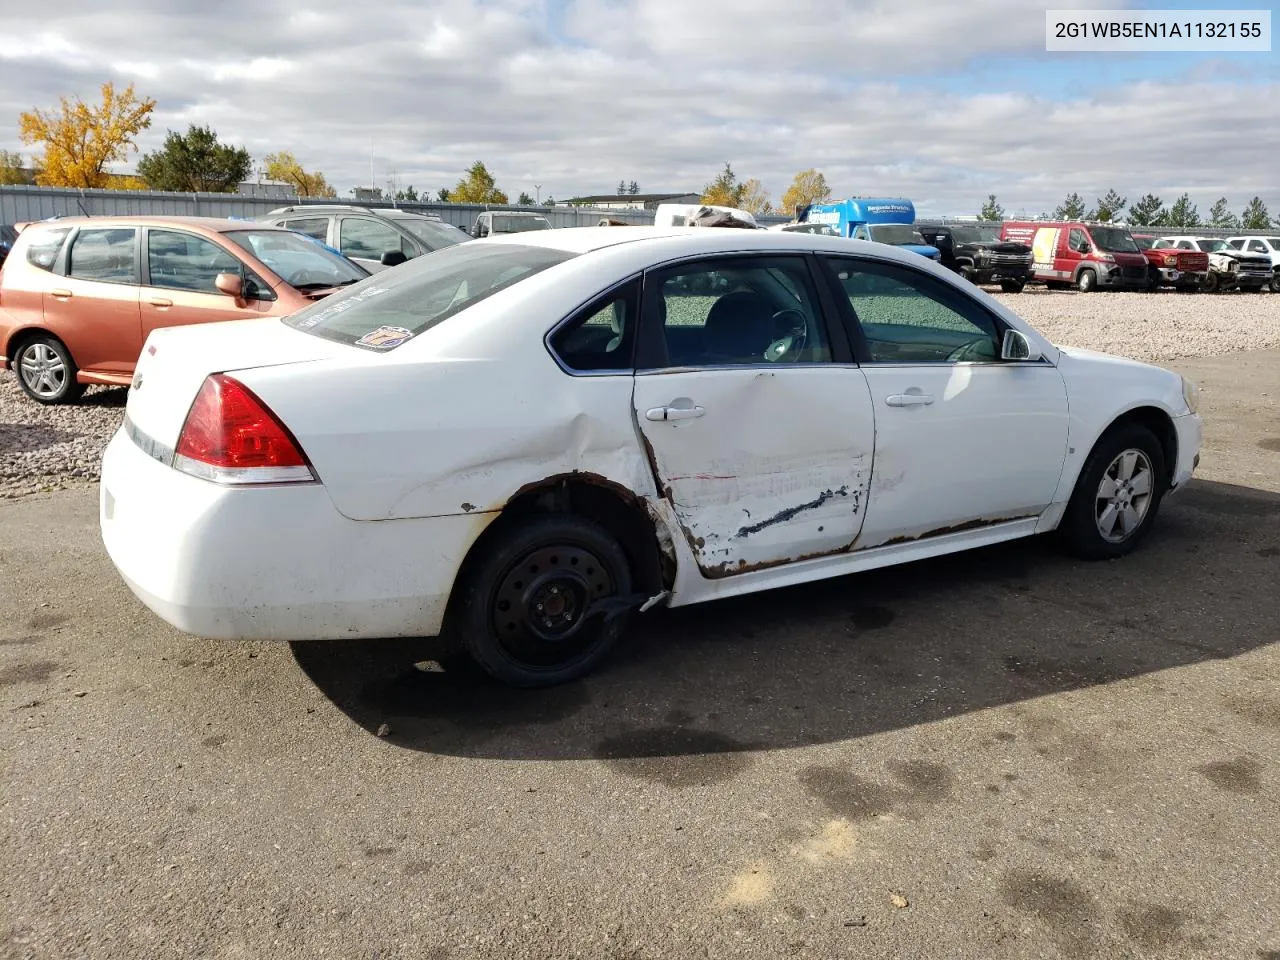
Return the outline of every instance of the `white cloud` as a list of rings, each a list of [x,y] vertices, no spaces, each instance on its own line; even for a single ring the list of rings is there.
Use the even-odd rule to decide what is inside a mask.
[[[951,70],[971,57],[1043,49],[1043,9],[1011,0],[980,0],[967,4],[799,2],[785,7],[760,1],[578,0],[565,13],[562,39],[542,0],[439,0],[426,6],[403,0],[360,7],[336,0],[312,0],[304,13],[228,0],[216,13],[149,0],[122,0],[110,9],[76,2],[52,12],[7,14],[0,49],[0,148],[17,148],[17,113],[34,105],[53,106],[62,92],[92,98],[103,79],[137,80],[139,92],[159,100],[153,127],[140,139],[144,150],[158,146],[166,129],[206,123],[260,159],[269,151],[288,149],[343,189],[368,182],[371,143],[380,182],[394,169],[399,182],[432,192],[456,182],[470,163],[481,158],[512,197],[540,182],[543,197],[612,191],[619,179],[636,179],[645,190],[698,189],[729,160],[741,177],[758,176],[777,198],[798,169],[818,165],[838,193],[907,195],[925,212],[972,212],[991,191],[1009,208],[1050,209],[1071,189],[1091,198],[1114,186],[1123,193],[1190,191],[1203,210],[1224,193],[1238,209],[1257,192],[1280,213],[1273,172],[1280,127],[1263,121],[1280,85],[1263,79],[1244,87],[1225,60],[1175,81],[1115,86],[1087,98],[1021,81],[1003,93],[967,93],[964,84],[921,83],[934,70]]]

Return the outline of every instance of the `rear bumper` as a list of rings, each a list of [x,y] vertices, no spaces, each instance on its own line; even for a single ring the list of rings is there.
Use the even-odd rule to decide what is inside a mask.
[[[100,491],[100,529],[110,558],[134,594],[159,617],[180,630],[210,639],[287,640],[430,636],[439,634],[452,585],[465,553],[493,515],[370,522],[352,521],[338,514],[322,484],[230,488],[185,475],[147,456],[122,432],[116,432],[104,455]]]

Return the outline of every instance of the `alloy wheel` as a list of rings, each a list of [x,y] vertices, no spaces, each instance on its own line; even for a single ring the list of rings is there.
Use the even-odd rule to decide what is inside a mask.
[[[1095,497],[1095,520],[1099,534],[1109,543],[1121,543],[1133,535],[1141,526],[1151,505],[1155,485],[1152,464],[1146,453],[1138,449],[1126,449],[1116,456],[1103,474]]]
[[[18,363],[20,375],[31,393],[45,399],[52,399],[57,397],[65,390],[68,372],[66,364],[57,351],[44,342],[37,342],[29,345],[20,352]]]

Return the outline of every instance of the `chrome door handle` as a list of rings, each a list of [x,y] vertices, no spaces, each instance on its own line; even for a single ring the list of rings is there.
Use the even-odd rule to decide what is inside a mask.
[[[885,399],[886,404],[890,406],[897,407],[920,406],[933,404],[934,399],[932,396],[921,394],[908,393],[887,396]]]
[[[682,398],[667,405],[648,409],[645,414],[646,418],[651,421],[683,421],[702,417],[706,412],[704,407],[696,405],[686,399]]]
[[[60,288],[49,291],[51,296],[57,299],[69,299],[73,296],[72,291]]]
[[[161,308],[171,307],[173,304],[173,300],[166,298],[156,297],[149,300],[150,305]]]

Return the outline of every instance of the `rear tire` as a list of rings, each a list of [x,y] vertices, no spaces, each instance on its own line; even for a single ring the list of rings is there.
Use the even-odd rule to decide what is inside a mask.
[[[1078,290],[1082,293],[1093,292],[1097,286],[1097,276],[1095,271],[1090,268],[1084,268],[1078,275],[1076,283]]]
[[[44,405],[72,404],[82,396],[85,386],[77,381],[78,370],[67,347],[53,335],[39,334],[22,340],[14,351],[12,365],[20,387],[28,397]]]
[[[567,682],[588,673],[605,659],[625,631],[627,615],[591,614],[591,605],[599,601],[625,598],[631,595],[631,574],[624,550],[604,528],[589,520],[569,514],[549,514],[523,519],[497,535],[463,578],[455,627],[472,658],[495,679],[515,687],[542,687]]]
[[[1058,529],[1059,536],[1071,553],[1084,559],[1095,560],[1120,557],[1135,549],[1153,525],[1169,481],[1163,449],[1150,429],[1138,423],[1125,423],[1112,428],[1100,438],[1083,465],[1070,501]]]

